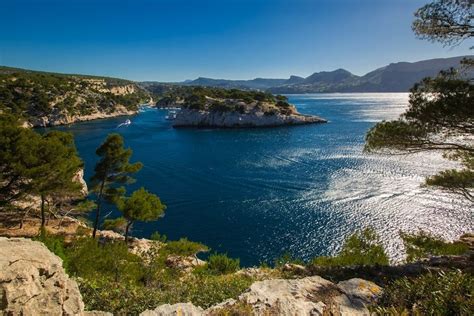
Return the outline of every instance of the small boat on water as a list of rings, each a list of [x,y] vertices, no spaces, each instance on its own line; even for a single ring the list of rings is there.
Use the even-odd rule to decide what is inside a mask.
[[[168,110],[168,115],[165,116],[165,119],[168,120],[172,120],[176,119],[177,113],[177,111],[175,110],[170,110],[169,112]]]
[[[128,118],[125,122],[118,125],[117,128],[125,126],[129,126],[131,123],[131,122]]]

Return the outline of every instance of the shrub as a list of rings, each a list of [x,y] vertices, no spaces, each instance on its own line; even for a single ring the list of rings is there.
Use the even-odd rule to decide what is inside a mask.
[[[178,293],[169,293],[175,296],[166,300],[174,303],[191,301],[194,304],[206,308],[230,298],[236,298],[248,288],[252,284],[254,280],[248,276],[232,274],[226,274],[228,275],[212,276],[197,276],[195,275],[184,282],[176,282],[175,287]]]
[[[79,282],[80,289],[87,309],[92,310],[105,310],[122,315],[135,315],[147,309],[154,309],[156,306],[167,303],[172,304],[180,302],[191,302],[196,305],[206,308],[230,298],[236,298],[252,284],[253,279],[247,276],[230,274],[221,276],[205,275],[191,275],[185,278],[172,278],[163,281],[160,287],[154,286],[141,286],[127,282],[112,282],[99,278],[91,280],[80,279]]]
[[[118,217],[120,218],[112,219],[106,219],[102,225],[103,229],[107,230],[111,230],[121,234],[124,234],[126,229],[127,221],[124,217]]]
[[[62,259],[63,263],[63,267],[67,270],[69,261],[66,255],[64,245],[64,238],[60,236],[56,236],[48,233],[44,227],[40,229],[40,233],[34,240],[42,242],[49,250]]]
[[[455,242],[451,243],[445,241],[440,238],[423,231],[421,231],[416,234],[413,234],[400,232],[400,235],[403,241],[407,255],[407,261],[411,262],[431,256],[444,255],[459,255],[465,253],[469,250],[468,245],[461,242]]]
[[[167,237],[166,235],[162,235],[157,231],[156,231],[152,233],[150,237],[151,240],[158,241],[165,243],[167,241]]]
[[[286,264],[304,264],[304,262],[300,259],[293,257],[289,252],[285,252],[283,255],[276,259],[274,263],[275,267],[280,267]]]
[[[389,261],[384,249],[380,242],[379,238],[372,228],[368,228],[362,231],[357,232],[350,236],[345,242],[340,253],[336,256],[332,257],[321,256],[323,257],[317,257],[312,260],[311,264],[317,266],[351,266],[358,265],[356,266],[369,265],[388,265]]]
[[[407,315],[411,314],[418,315],[471,315],[474,308],[473,293],[474,295],[474,278],[471,274],[458,271],[449,271],[451,272],[428,273],[416,278],[411,279],[406,277],[395,281],[384,289],[384,293],[378,302],[378,306],[372,308],[373,312],[380,315]]]
[[[189,256],[194,255],[200,252],[205,252],[209,250],[209,248],[201,243],[189,241],[187,238],[182,238],[177,241],[169,241],[164,248],[163,246],[162,252],[165,252],[169,254],[173,254],[183,256]]]
[[[129,252],[126,244],[122,242],[109,242],[101,245],[97,240],[85,237],[77,239],[67,250],[67,254],[70,264],[69,263],[70,272],[75,276],[91,280],[97,278],[118,282],[128,282],[137,283],[143,276],[143,264],[141,258]]]
[[[240,260],[238,259],[229,258],[226,254],[213,254],[209,256],[208,261],[206,268],[210,273],[215,274],[226,274],[231,273],[237,271],[240,267]]]

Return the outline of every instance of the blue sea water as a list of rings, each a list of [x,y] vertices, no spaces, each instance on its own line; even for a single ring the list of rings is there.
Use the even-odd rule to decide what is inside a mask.
[[[132,235],[148,238],[156,230],[172,239],[183,237],[204,243],[216,251],[240,258],[242,264],[246,266],[269,262],[286,252],[303,259],[336,253],[346,236],[358,229],[371,226],[379,233],[392,259],[396,261],[402,259],[403,247],[398,235],[399,230],[414,231],[421,229],[434,232],[448,239],[457,238],[461,233],[474,230],[472,209],[458,196],[426,189],[420,186],[425,176],[454,165],[435,153],[404,156],[367,155],[363,153],[365,134],[375,123],[384,119],[395,119],[408,105],[408,93],[393,94],[334,94],[290,95],[289,99],[302,113],[318,115],[327,119],[330,123],[292,127],[232,130],[228,129],[172,129],[170,121],[165,120],[166,110],[145,108],[138,114],[128,118],[133,122],[129,127],[116,127],[127,119],[123,117],[81,123],[59,128],[73,133],[81,156],[85,162],[85,174],[87,179],[91,176],[96,162],[95,150],[109,133],[120,133],[133,151],[132,161],[142,161],[145,167],[136,175],[137,182],[129,187],[129,192],[141,186],[158,195],[167,206],[166,215],[156,222],[135,224]],[[103,213],[113,217],[119,215],[112,206],[107,206]]]

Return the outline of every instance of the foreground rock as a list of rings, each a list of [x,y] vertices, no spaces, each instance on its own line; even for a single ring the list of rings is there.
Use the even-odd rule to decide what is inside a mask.
[[[42,243],[22,238],[9,238],[0,237],[0,314],[9,315],[111,315],[103,312],[84,312],[84,305],[77,284],[67,276],[63,268],[61,259],[50,252]]]
[[[316,116],[304,115],[298,113],[284,114],[279,113],[269,115],[261,111],[254,111],[242,114],[234,111],[230,112],[208,111],[204,110],[182,109],[177,115],[173,123],[173,127],[197,127],[232,128],[257,127],[272,127],[290,125],[300,125],[316,123],[324,123],[328,121]]]
[[[185,304],[163,305],[152,311],[146,311],[140,315],[144,316],[187,315],[191,316],[212,315],[224,310],[230,310],[234,305],[241,304],[250,307],[255,315],[370,315],[367,306],[374,301],[382,293],[382,289],[374,283],[361,279],[352,279],[335,284],[318,276],[313,276],[300,279],[277,279],[255,282],[248,291],[239,296],[237,300],[232,299],[205,310],[196,307],[190,303]]]
[[[148,310],[140,314],[142,316],[169,316],[174,315],[187,316],[204,315],[204,312],[202,308],[194,306],[192,303],[178,303],[173,305],[167,304],[161,305],[152,311]]]

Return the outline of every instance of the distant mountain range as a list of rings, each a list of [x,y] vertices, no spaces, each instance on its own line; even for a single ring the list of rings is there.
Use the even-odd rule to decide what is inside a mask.
[[[344,69],[339,69],[332,71],[317,72],[305,78],[297,76],[292,76],[287,79],[274,79],[258,78],[250,80],[237,80],[215,79],[200,77],[194,80],[189,80],[178,84],[185,85],[229,88],[266,90],[273,93],[306,93],[329,92],[407,92],[417,82],[426,77],[432,77],[438,74],[441,70],[445,70],[451,68],[459,68],[462,58],[474,58],[474,55],[448,58],[442,58],[425,60],[411,63],[407,62],[392,63],[386,66],[370,72],[362,76],[355,75]]]

